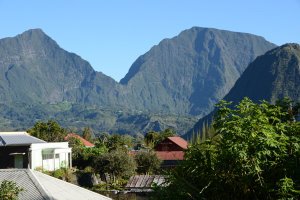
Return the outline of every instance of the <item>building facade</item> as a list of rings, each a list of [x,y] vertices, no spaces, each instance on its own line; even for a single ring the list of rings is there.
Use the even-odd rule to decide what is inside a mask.
[[[0,169],[17,168],[26,168],[35,169],[39,168],[43,170],[52,171],[61,168],[67,168],[72,167],[71,152],[71,148],[68,147],[68,142],[48,143],[44,141],[29,135],[25,132],[0,132]]]

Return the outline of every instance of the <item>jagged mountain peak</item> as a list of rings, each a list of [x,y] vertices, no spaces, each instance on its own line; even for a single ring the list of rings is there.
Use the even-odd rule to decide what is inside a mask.
[[[261,37],[250,34],[207,28],[194,27],[190,29],[182,31],[179,35],[169,39],[162,40],[159,44],[152,47],[148,52],[141,56],[135,61],[126,75],[119,83],[130,87],[134,87],[134,91],[130,94],[140,100],[135,104],[138,109],[145,107],[158,110],[166,110],[179,113],[189,113],[195,115],[205,115],[212,109],[214,104],[223,97],[227,93],[250,62],[258,56],[277,46],[268,42]]]

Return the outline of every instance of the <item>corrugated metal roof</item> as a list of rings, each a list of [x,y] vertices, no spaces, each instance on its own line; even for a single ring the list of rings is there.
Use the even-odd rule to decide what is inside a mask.
[[[50,197],[46,194],[45,190],[41,186],[36,178],[31,171],[32,170],[26,169],[0,169],[0,183],[4,180],[11,181],[15,182],[18,186],[24,189],[24,191],[20,194],[18,199],[23,200],[33,199],[36,200],[50,200]]]
[[[161,175],[134,175],[133,177],[132,175],[129,181],[126,186],[126,189],[144,189],[151,188],[153,183],[157,183],[155,184],[160,185],[164,184],[165,180],[165,176]]]
[[[25,133],[14,133],[10,134],[4,133],[0,133],[0,146],[8,146],[25,145],[29,145],[35,143],[47,143],[44,141],[29,135]]]

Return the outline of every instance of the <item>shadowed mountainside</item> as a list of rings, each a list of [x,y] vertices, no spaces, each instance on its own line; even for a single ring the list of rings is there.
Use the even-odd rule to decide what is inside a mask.
[[[253,61],[238,80],[230,91],[223,99],[227,101],[232,101],[234,106],[245,97],[249,97],[252,101],[257,102],[264,100],[274,103],[281,98],[287,97],[296,102],[300,102],[300,45],[293,43],[291,44],[286,44],[269,51],[265,54],[259,57]],[[184,136],[190,138],[193,133],[201,132],[203,124],[210,124],[213,116],[216,111],[216,109],[208,115],[198,121],[193,128]]]

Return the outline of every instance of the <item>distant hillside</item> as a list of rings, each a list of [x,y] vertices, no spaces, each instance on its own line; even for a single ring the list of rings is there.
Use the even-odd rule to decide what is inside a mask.
[[[52,120],[56,121],[63,127],[76,130],[80,133],[83,128],[89,126],[97,133],[103,132],[112,133],[127,134],[131,135],[142,134],[152,131],[160,132],[168,128],[174,129],[178,135],[182,135],[190,129],[197,122],[197,118],[190,116],[182,116],[166,114],[146,112],[136,111],[131,111],[126,109],[87,105],[66,103],[48,104],[28,104],[18,103],[13,105],[3,104],[0,103],[0,131],[26,130],[32,127],[36,122]]]
[[[234,105],[241,101],[244,97],[248,97],[255,102],[259,102],[261,100],[265,100],[273,103],[280,98],[287,97],[296,102],[300,102],[300,44],[286,44],[276,48],[259,57],[253,61],[238,80],[230,91],[224,98],[227,101],[233,101]],[[201,131],[203,123],[211,122],[213,112],[208,115],[197,122],[193,129],[188,132],[186,136],[190,137],[193,132],[197,133],[200,129]]]

